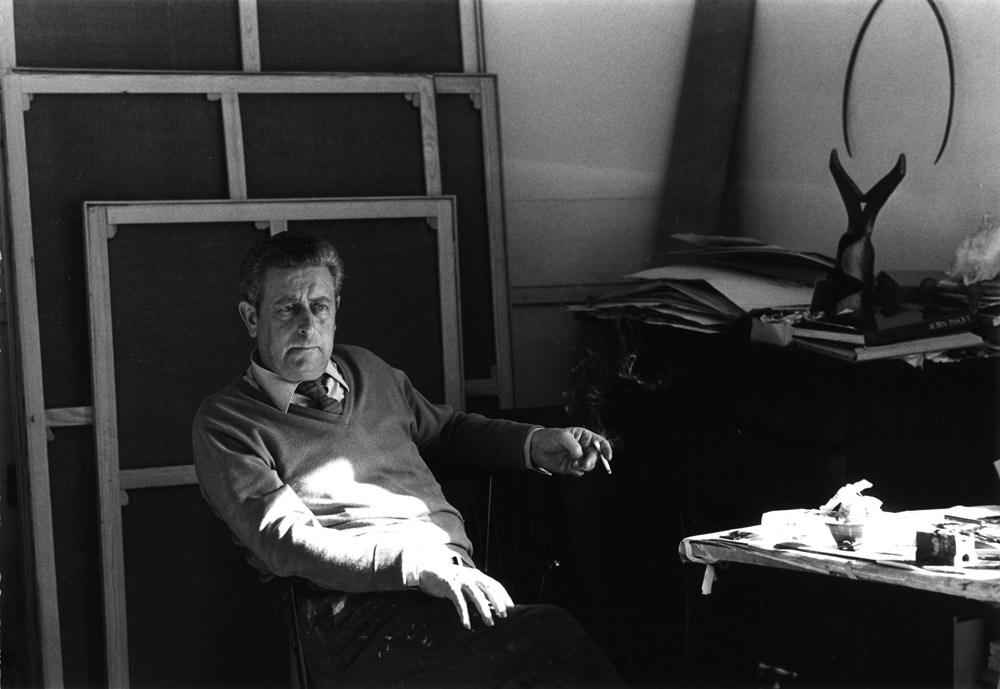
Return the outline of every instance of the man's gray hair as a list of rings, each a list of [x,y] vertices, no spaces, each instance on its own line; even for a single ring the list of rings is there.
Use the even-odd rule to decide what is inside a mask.
[[[267,268],[292,268],[327,267],[334,281],[335,293],[339,295],[344,276],[343,261],[332,244],[315,235],[297,231],[281,232],[258,243],[249,250],[241,263],[239,273],[239,286],[243,299],[259,310],[263,294],[264,278]]]

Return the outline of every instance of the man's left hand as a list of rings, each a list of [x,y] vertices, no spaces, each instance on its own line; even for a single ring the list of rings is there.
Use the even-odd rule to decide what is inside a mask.
[[[594,468],[601,463],[609,474],[612,457],[612,449],[610,443],[600,435],[582,427],[572,427],[563,429],[545,428],[536,431],[531,439],[530,455],[532,463],[537,467],[553,473],[580,477]]]

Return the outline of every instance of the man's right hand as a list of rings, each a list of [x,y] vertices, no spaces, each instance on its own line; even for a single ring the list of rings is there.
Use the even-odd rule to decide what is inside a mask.
[[[472,602],[487,626],[494,626],[493,614],[501,618],[506,617],[507,611],[514,603],[502,584],[475,568],[438,560],[426,563],[419,572],[418,589],[431,596],[448,599],[453,603],[465,629],[471,629],[471,622],[468,601]]]

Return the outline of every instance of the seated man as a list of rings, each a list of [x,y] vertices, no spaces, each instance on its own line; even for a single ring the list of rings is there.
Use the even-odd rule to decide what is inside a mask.
[[[460,412],[425,400],[404,374],[362,348],[333,344],[344,267],[333,245],[313,235],[285,231],[252,247],[240,267],[240,314],[257,347],[244,374],[201,404],[193,426],[194,461],[201,490],[215,512],[226,522],[264,577],[291,577],[306,583],[299,619],[311,686],[496,686],[619,686],[625,683],[578,624],[561,609],[546,605],[515,606],[502,585],[476,568],[460,514],[445,499],[424,458],[472,462],[487,469],[518,469],[579,476],[612,458],[607,440],[583,428],[547,429]]]

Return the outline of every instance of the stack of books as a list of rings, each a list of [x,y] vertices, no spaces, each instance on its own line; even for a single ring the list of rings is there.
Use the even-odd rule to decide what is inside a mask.
[[[937,292],[943,297],[962,304],[970,304],[970,295],[976,294],[976,309],[981,312],[996,313],[1000,316],[1000,279],[989,280],[967,285],[952,277],[945,277],[937,282]]]
[[[996,346],[1000,346],[1000,279],[995,278],[968,285],[964,284],[952,277],[946,277],[938,282],[937,288],[939,294],[957,304],[975,310],[977,318],[979,330],[986,340]]]
[[[903,357],[983,346],[984,342],[981,336],[973,332],[976,321],[975,316],[969,309],[925,309],[915,305],[904,305],[873,312],[863,319],[853,312],[831,317],[812,318],[808,316],[790,323],[790,335],[794,344],[804,349],[850,361],[862,361]]]

